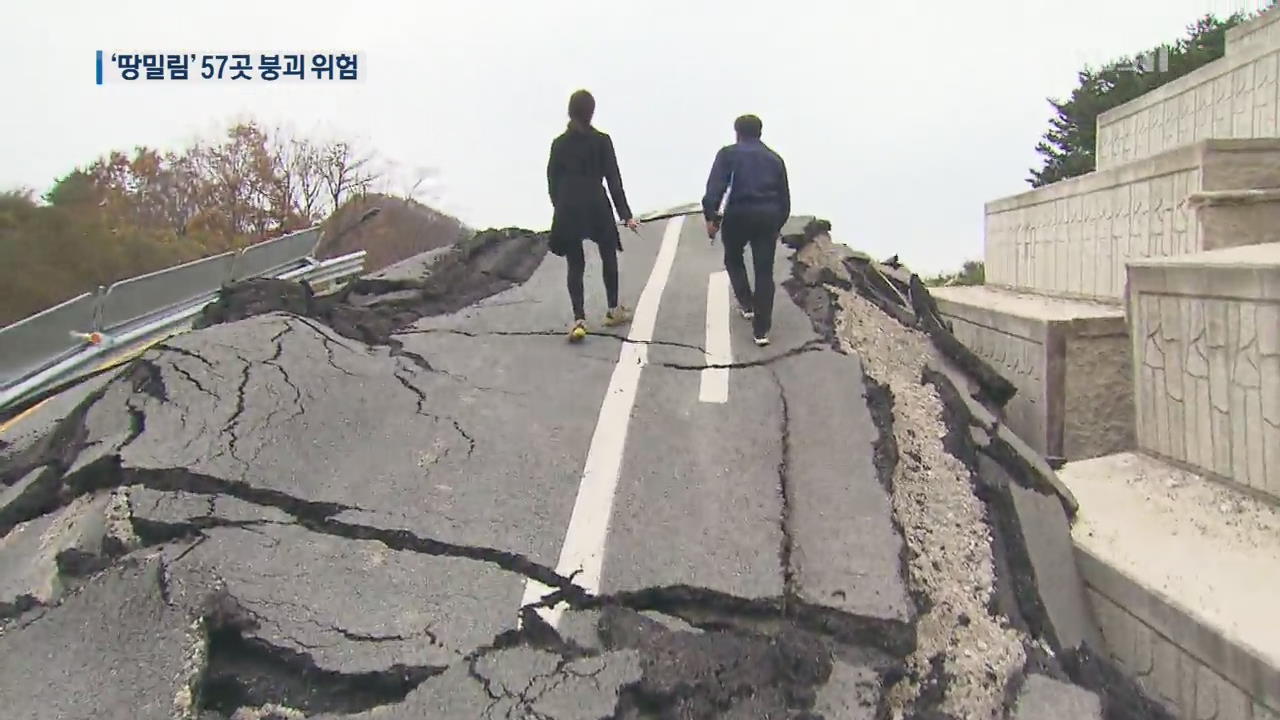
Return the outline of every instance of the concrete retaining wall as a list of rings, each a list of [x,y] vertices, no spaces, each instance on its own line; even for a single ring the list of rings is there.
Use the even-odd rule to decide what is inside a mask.
[[[1018,392],[1006,406],[1006,423],[1033,448],[1046,456],[1079,459],[1114,453],[1132,446],[1133,438],[1129,343],[1123,312],[1117,307],[1003,292],[984,287],[933,288],[932,292],[941,313],[951,321],[955,337],[1011,380]]]
[[[1204,233],[1198,218],[1184,200],[1196,192],[1280,186],[1280,139],[1259,140],[1208,140],[1119,167],[1055,183],[1047,187],[987,203],[985,243],[986,280],[989,284],[1055,295],[1120,303],[1124,296],[1125,264],[1142,258],[1174,256],[1248,241],[1248,236]]]
[[[1108,654],[1148,695],[1159,700],[1185,720],[1280,720],[1280,706],[1269,691],[1276,686],[1274,669],[1151,589],[1131,580],[1083,550],[1077,550],[1078,567],[1086,585],[1086,594],[1100,627]]]
[[[1129,270],[1129,312],[1132,319],[1137,441],[1143,451],[1191,466],[1195,471],[1237,483],[1280,500],[1280,243],[1269,243],[1134,263]]]
[[[1205,139],[1277,137],[1278,67],[1280,55],[1280,12],[1271,11],[1228,37],[1226,56],[1098,116],[1097,124],[1097,170],[1104,170],[1156,155],[1164,151]]]
[[[1269,43],[1275,45],[1280,44],[1280,11],[1273,9],[1248,22],[1229,29],[1226,33],[1226,55],[1229,57],[1238,55],[1252,48]]]
[[[1067,464],[1058,476],[1080,502],[1072,533],[1077,565],[1109,656],[1152,697],[1159,698],[1185,720],[1280,720],[1280,627],[1273,622],[1280,583],[1280,508],[1146,454],[1128,452]]]

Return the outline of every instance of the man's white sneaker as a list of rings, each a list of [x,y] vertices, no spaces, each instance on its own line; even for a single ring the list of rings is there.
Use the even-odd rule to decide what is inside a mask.
[[[755,345],[762,347],[766,346],[770,344],[769,338],[765,337],[755,337]]]
[[[744,319],[750,320],[754,318],[755,314],[752,310],[740,307],[739,311],[741,315]]]

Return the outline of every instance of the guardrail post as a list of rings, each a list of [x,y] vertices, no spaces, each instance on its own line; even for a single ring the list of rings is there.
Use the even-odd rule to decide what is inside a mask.
[[[235,253],[237,254],[229,264],[225,274],[221,279],[217,291],[220,292],[222,288],[230,284],[235,275],[237,265],[240,264],[243,248]]]
[[[93,317],[92,322],[90,327],[86,329],[90,333],[102,330],[102,320],[106,294],[108,287],[100,285],[94,290],[95,295]]]
[[[236,249],[235,254],[228,277],[223,280],[223,286],[225,286],[231,282],[237,275],[240,267],[244,260],[244,256],[246,248],[242,248]]]

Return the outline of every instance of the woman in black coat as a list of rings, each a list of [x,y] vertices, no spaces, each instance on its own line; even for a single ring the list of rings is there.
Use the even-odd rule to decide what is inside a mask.
[[[608,305],[604,323],[609,326],[619,325],[630,319],[630,312],[619,305],[617,252],[621,250],[621,242],[609,197],[620,219],[633,231],[638,227],[626,200],[611,138],[591,125],[595,104],[593,96],[583,89],[570,96],[568,111],[570,119],[567,130],[552,142],[547,171],[549,192],[554,209],[549,249],[555,254],[566,258],[568,265],[568,286],[574,317],[569,340],[578,341],[587,336],[583,292],[583,277],[585,269],[584,240],[589,239],[595,242],[600,254]],[[610,196],[606,196],[602,181],[607,183]]]

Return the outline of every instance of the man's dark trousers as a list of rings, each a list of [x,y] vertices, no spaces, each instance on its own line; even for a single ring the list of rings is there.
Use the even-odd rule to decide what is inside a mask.
[[[750,209],[731,210],[725,214],[721,227],[725,267],[739,305],[744,309],[754,312],[753,327],[756,338],[766,337],[770,331],[775,289],[773,264],[781,225],[775,211]],[[749,281],[744,260],[744,250],[750,246],[754,270],[754,291]]]

